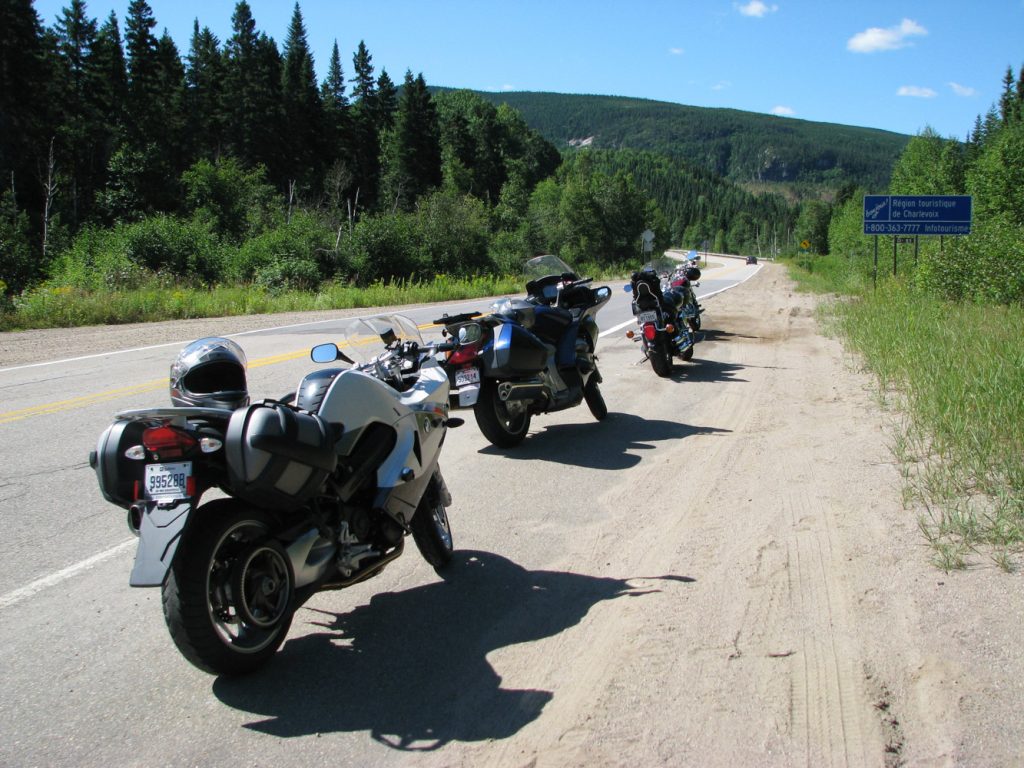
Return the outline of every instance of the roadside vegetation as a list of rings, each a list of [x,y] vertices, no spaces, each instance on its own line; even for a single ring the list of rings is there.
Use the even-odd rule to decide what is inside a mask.
[[[806,289],[838,295],[824,310],[827,321],[857,354],[877,380],[881,399],[896,417],[892,447],[905,472],[907,501],[924,508],[919,525],[934,551],[935,562],[944,569],[962,568],[987,557],[1006,570],[1019,567],[1024,549],[1024,71],[1016,83],[1008,70],[1001,104],[977,123],[968,143],[946,140],[926,131],[912,140],[894,168],[890,194],[971,194],[975,205],[971,236],[922,239],[916,257],[911,245],[880,236],[877,268],[873,240],[862,233],[863,190],[834,210],[829,222],[829,254],[801,254],[790,260],[792,274]]]

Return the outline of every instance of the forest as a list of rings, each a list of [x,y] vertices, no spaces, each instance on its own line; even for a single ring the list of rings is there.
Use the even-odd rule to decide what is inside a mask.
[[[429,88],[421,75],[406,71],[400,83],[374,66],[370,50],[362,42],[347,65],[335,44],[323,81],[317,82],[301,9],[297,3],[281,46],[259,28],[245,0],[233,6],[230,37],[223,42],[197,20],[184,55],[166,33],[156,37],[157,20],[146,0],[131,0],[123,25],[114,13],[102,21],[90,17],[84,0],[70,0],[51,28],[43,25],[30,0],[10,0],[0,9],[0,289],[7,310],[41,291],[96,292],[179,286],[249,285],[268,290],[311,290],[328,282],[357,286],[448,276],[514,274],[526,258],[545,251],[601,268],[639,259],[642,231],[656,231],[656,245],[754,250],[792,230],[797,211],[775,196],[754,196],[697,164],[651,152],[581,152],[551,143],[510,104],[490,102],[477,93]]]
[[[505,92],[498,94],[480,93],[486,99],[518,109],[528,124],[562,149],[589,138],[591,147],[612,150],[628,148],[670,156],[738,184],[766,185],[808,196],[849,182],[874,189],[884,189],[894,163],[910,137],[876,129],[815,122],[728,109],[696,107],[628,97],[575,95],[548,93]]]
[[[549,251],[587,269],[624,269],[641,258],[641,232],[655,231],[655,250],[676,247],[768,255],[794,253],[803,241],[811,254],[865,248],[866,239],[853,230],[863,192],[889,191],[978,189],[981,212],[1005,211],[999,195],[1012,199],[1022,164],[1004,165],[1015,150],[1013,120],[1021,86],[1008,75],[1007,97],[962,141],[925,134],[912,138],[880,131],[622,98],[531,94],[488,94],[430,87],[421,75],[406,71],[399,82],[376,66],[364,41],[345,63],[335,43],[323,80],[318,82],[299,3],[280,44],[259,28],[246,0],[233,6],[229,39],[221,41],[197,19],[184,54],[167,34],[156,37],[157,20],[146,0],[132,0],[123,23],[114,13],[102,21],[90,17],[84,0],[70,0],[51,27],[44,26],[30,0],[8,0],[0,8],[0,314],[9,319],[34,303],[85,296],[102,305],[112,293],[235,287],[265,294],[511,276],[528,257]],[[996,218],[956,248],[984,251],[991,239],[1012,241],[1012,217]],[[586,149],[573,141],[595,135]]]

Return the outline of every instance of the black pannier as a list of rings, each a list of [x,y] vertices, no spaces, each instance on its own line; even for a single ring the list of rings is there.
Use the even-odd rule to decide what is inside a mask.
[[[142,422],[125,419],[121,419],[113,422],[100,436],[96,451],[90,454],[90,462],[97,475],[102,496],[109,502],[126,509],[134,502],[136,493],[135,482],[140,476],[138,462],[127,458],[124,453],[127,448],[142,443],[142,434],[148,425]]]
[[[231,493],[256,506],[276,510],[289,510],[299,507],[320,491],[326,478],[335,470],[337,459],[335,444],[340,435],[340,427],[333,427],[318,415],[296,409],[280,403],[267,401],[234,411],[229,422],[225,440],[225,447]]]

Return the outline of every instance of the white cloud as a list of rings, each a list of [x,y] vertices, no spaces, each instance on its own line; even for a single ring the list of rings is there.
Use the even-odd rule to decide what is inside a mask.
[[[948,84],[955,94],[962,97],[970,97],[976,95],[976,90],[971,87],[962,85],[955,82],[949,82]]]
[[[669,53],[673,55],[681,55],[685,52],[683,48],[675,47],[669,48]]]
[[[771,108],[771,114],[782,116],[791,116],[795,115],[795,111],[791,107],[780,105]]]
[[[738,6],[739,12],[746,16],[756,17],[760,18],[765,16],[766,14],[778,11],[778,6],[773,4],[769,5],[761,0],[751,0],[747,4]]]
[[[901,86],[897,92],[897,96],[902,96],[922,98],[933,98],[937,96],[937,93],[933,90],[927,87],[911,86]]]
[[[899,25],[885,29],[874,27],[870,28],[851,37],[847,43],[847,49],[854,52],[863,53],[871,53],[879,51],[895,50],[912,45],[908,38],[915,36],[927,35],[927,30],[916,22],[909,19],[903,19]]]
[[[711,86],[711,90],[716,91],[721,91],[731,87],[731,82],[727,81],[721,81]]]
[[[516,86],[509,84],[505,84],[500,87],[500,91],[507,92],[511,92],[516,91]]]

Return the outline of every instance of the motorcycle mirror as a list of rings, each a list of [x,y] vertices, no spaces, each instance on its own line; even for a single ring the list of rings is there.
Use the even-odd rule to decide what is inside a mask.
[[[356,363],[346,355],[333,343],[327,343],[313,346],[310,353],[311,358],[314,362],[321,363],[325,363],[334,362],[338,360],[354,365]]]
[[[397,341],[397,337],[393,329],[387,327],[380,335],[381,340],[386,346],[390,346]]]

